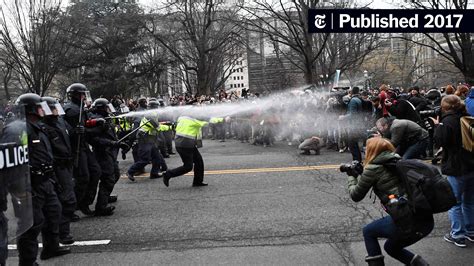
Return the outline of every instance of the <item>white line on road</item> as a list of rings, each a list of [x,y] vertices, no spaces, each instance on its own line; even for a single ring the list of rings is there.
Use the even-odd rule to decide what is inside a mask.
[[[62,246],[90,246],[103,245],[107,245],[112,241],[110,240],[93,240],[91,241],[76,241],[71,245],[65,245],[59,244]],[[13,244],[14,245],[8,245],[8,250],[15,250],[17,249],[17,245]],[[42,248],[42,243],[39,243],[39,247]]]

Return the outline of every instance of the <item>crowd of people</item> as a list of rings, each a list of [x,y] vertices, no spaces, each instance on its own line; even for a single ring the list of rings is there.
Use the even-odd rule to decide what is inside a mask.
[[[473,155],[462,148],[459,118],[469,114],[474,116],[474,90],[465,85],[451,86],[426,90],[415,87],[402,91],[383,85],[378,88],[335,88],[328,92],[307,89],[276,95],[266,102],[258,93],[252,94],[246,90],[241,93],[220,91],[215,96],[206,96],[185,94],[167,99],[153,98],[124,99],[117,95],[110,100],[100,97],[93,102],[85,85],[76,82],[67,89],[67,100],[63,104],[51,97],[41,97],[35,94],[25,94],[19,97],[15,104],[9,103],[1,112],[2,139],[9,134],[17,134],[14,122],[19,120],[19,107],[24,108],[27,124],[31,186],[36,196],[33,200],[33,226],[18,237],[19,265],[35,265],[38,249],[37,237],[41,233],[43,237],[42,260],[69,253],[70,249],[59,245],[75,243],[69,224],[80,220],[77,210],[88,216],[108,216],[114,214],[117,197],[110,195],[121,175],[118,163],[119,154],[124,160],[130,151],[134,161],[125,173],[130,181],[136,182],[136,176],[144,173],[146,165],[151,164],[149,179],[161,178],[167,187],[173,178],[194,170],[193,188],[204,186],[204,161],[198,150],[202,145],[202,137],[223,142],[230,138],[246,143],[268,147],[282,141],[301,150],[301,155],[320,154],[323,147],[341,152],[349,150],[354,161],[364,162],[365,168],[360,179],[349,178],[349,187],[352,199],[361,200],[371,187],[396,194],[396,177],[379,166],[390,158],[417,159],[442,156],[441,167],[443,174],[447,175],[459,203],[448,212],[452,225],[451,232],[445,236],[445,240],[461,247],[466,246],[465,240],[474,241],[474,161],[469,160]],[[383,265],[383,258],[376,237],[390,238],[385,247],[389,254],[406,264],[423,265],[421,257],[403,249],[427,235],[433,228],[432,215],[420,214],[420,229],[422,233],[415,239],[401,243],[393,237],[396,231],[388,218],[367,225],[364,229],[369,264]],[[193,116],[170,112],[152,112],[167,107],[192,105],[199,107],[226,105],[252,106],[227,114],[208,116],[198,114]],[[176,169],[168,169],[166,161],[176,150],[184,164]],[[3,262],[7,257],[1,252]],[[95,202],[94,211],[89,207]],[[6,193],[1,192],[3,202]],[[7,207],[2,203],[2,212]]]

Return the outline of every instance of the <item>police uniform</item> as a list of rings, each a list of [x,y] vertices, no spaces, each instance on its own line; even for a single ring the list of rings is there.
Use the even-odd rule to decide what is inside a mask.
[[[157,120],[153,117],[149,116],[142,118],[140,124],[140,128],[138,134],[138,146],[137,161],[128,169],[128,173],[129,179],[134,180],[133,175],[141,171],[147,164],[152,163],[152,168],[150,174],[150,178],[156,178],[160,176],[160,171],[166,171],[167,167],[166,163],[161,154],[159,150],[159,139],[160,130],[166,126],[155,122]]]
[[[115,208],[111,206],[108,206],[109,197],[113,189],[116,182],[116,172],[118,172],[117,156],[120,143],[117,140],[115,129],[110,124],[106,123],[90,130],[90,143],[93,148],[93,152],[101,168],[100,182],[96,182],[87,193],[87,198],[94,198],[97,190],[97,185],[99,186],[95,211],[95,215],[111,215]],[[90,115],[91,120],[96,119],[103,119],[106,117],[101,113],[95,112]]]
[[[79,136],[73,129],[70,133],[70,138],[74,159],[78,156],[77,165],[74,165],[75,191],[77,203],[77,207],[86,214],[90,215],[91,213],[88,206],[93,203],[94,198],[86,197],[86,193],[92,189],[94,183],[96,183],[101,174],[101,170],[95,157],[89,147],[89,144],[87,138],[87,134],[81,134],[79,144]],[[69,125],[74,129],[78,126],[83,126],[87,118],[87,114],[85,110],[80,110],[80,105],[71,101],[64,106],[65,115],[64,118]],[[80,111],[82,113],[81,121],[79,122]]]
[[[66,124],[63,120],[56,117],[47,117],[45,120],[45,129],[50,141],[52,147],[54,162],[54,170],[58,184],[56,191],[57,194],[62,206],[62,212],[59,230],[59,235],[61,243],[68,244],[72,244],[73,240],[70,234],[70,223],[76,209],[76,197],[74,192],[73,171],[73,157],[68,131]]]
[[[48,258],[59,250],[59,226],[61,214],[61,205],[55,192],[53,183],[52,182],[55,178],[54,170],[52,164],[53,160],[52,149],[48,138],[43,129],[43,124],[40,122],[33,123],[27,120],[28,144],[28,151],[33,199],[33,226],[27,231],[18,237],[19,265],[32,265],[35,263],[38,250],[38,242],[37,237],[41,231],[43,239],[43,250],[41,256],[42,260]]]
[[[203,183],[204,173],[204,162],[198,148],[202,146],[202,135],[201,128],[209,123],[189,117],[183,116],[178,118],[176,129],[176,135],[175,142],[176,150],[180,156],[183,163],[183,165],[174,169],[171,169],[165,172],[163,180],[164,184],[168,187],[170,178],[183,175],[188,172],[194,169],[194,173],[193,186],[204,186],[208,184]]]

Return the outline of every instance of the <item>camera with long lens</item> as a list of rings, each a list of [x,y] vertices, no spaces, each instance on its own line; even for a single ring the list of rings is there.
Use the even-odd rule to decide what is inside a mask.
[[[428,110],[420,111],[419,113],[422,120],[422,126],[427,130],[433,130],[434,128],[434,124],[430,118],[430,117],[435,118],[439,116],[441,116],[441,108],[440,106],[436,106]]]
[[[429,110],[420,111],[419,113],[421,118],[424,119],[431,117],[436,118],[437,116],[441,116],[441,108],[440,106],[436,106]]]
[[[360,161],[355,160],[350,163],[342,164],[341,164],[339,169],[341,173],[342,172],[345,173],[350,176],[357,177],[363,172],[363,166]]]

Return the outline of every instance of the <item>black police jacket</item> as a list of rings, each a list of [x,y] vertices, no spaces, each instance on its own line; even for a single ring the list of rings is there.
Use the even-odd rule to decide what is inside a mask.
[[[49,138],[51,145],[53,153],[54,162],[59,164],[66,163],[72,163],[73,156],[72,151],[70,140],[69,132],[67,128],[65,123],[60,119],[49,119],[44,122],[45,130]]]
[[[28,145],[28,153],[31,177],[32,186],[54,177],[54,172],[52,168],[53,164],[53,157],[51,144],[48,137],[45,132],[44,125],[42,122],[33,122],[27,121]]]
[[[113,127],[110,123],[105,123],[104,125],[98,126],[94,128],[89,131],[90,136],[89,137],[89,142],[92,146],[95,152],[105,152],[112,151],[113,148],[116,148],[115,145],[117,138],[115,131]],[[91,113],[90,119],[105,118],[105,117],[99,114],[95,113]]]
[[[85,121],[88,119],[89,115],[87,111],[83,109],[81,114],[81,110],[79,105],[73,102],[70,102],[64,105],[64,110],[65,112],[64,119],[71,128],[69,134],[70,138],[70,142],[73,150],[77,150],[76,149],[78,142],[78,136],[74,130],[78,125],[83,126],[85,125]],[[89,149],[88,146],[89,145],[87,135],[88,134],[84,134],[81,138],[81,149]],[[81,122],[79,119],[81,115]]]

